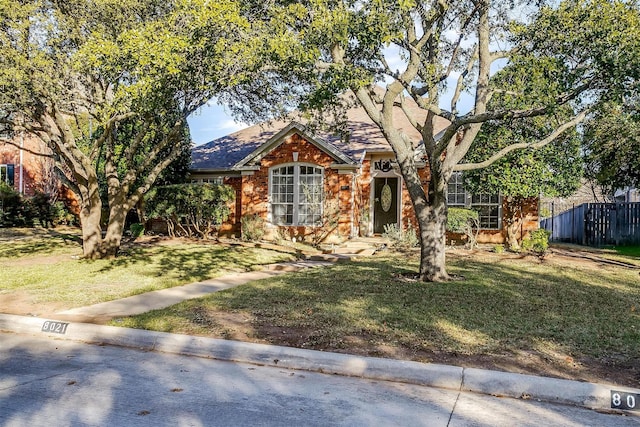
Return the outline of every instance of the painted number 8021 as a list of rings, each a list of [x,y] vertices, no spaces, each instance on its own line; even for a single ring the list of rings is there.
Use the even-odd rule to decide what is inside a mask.
[[[42,332],[54,333],[61,334],[65,334],[67,329],[68,323],[53,321],[45,321],[42,327]]]
[[[640,410],[640,394],[617,391],[611,390],[611,408],[626,410],[634,410],[636,411]]]

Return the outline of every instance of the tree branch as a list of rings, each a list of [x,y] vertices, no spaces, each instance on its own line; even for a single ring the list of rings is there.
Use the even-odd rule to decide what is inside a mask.
[[[0,142],[13,146],[28,153],[32,154],[36,156],[44,157],[53,159],[57,158],[52,154],[48,154],[39,152],[37,152],[26,147],[22,146],[18,143],[14,142],[12,139],[0,138]]]
[[[544,139],[534,143],[519,143],[510,145],[497,152],[483,162],[473,163],[462,163],[454,166],[454,171],[463,171],[479,169],[489,166],[502,158],[514,150],[529,148],[535,149],[540,148],[552,142],[564,132],[582,122],[588,113],[588,110],[584,110],[571,120],[565,123],[560,126]]]

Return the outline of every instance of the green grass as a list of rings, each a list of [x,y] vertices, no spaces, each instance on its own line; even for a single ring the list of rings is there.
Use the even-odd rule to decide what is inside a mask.
[[[640,266],[640,246],[617,246],[613,247],[605,248],[602,252],[601,256],[605,257],[604,258],[635,265]]]
[[[54,236],[43,238],[0,242],[0,295],[18,291],[32,295],[36,302],[57,302],[69,307],[82,306],[175,286],[218,276],[224,273],[257,269],[262,265],[293,259],[291,255],[261,249],[205,244],[135,245],[122,251],[116,259],[94,261],[79,259],[81,252],[79,243],[67,237]]]
[[[518,259],[487,254],[477,257],[453,259],[448,268],[450,273],[464,276],[464,280],[438,284],[403,281],[398,274],[417,272],[417,258],[407,259],[406,255],[380,257],[263,280],[220,292],[202,299],[189,301],[169,308],[117,321],[117,325],[174,332],[224,336],[224,331],[214,330],[226,327],[215,320],[223,312],[241,314],[251,321],[254,339],[287,344],[286,339],[273,333],[274,328],[298,334],[297,345],[309,348],[338,350],[348,348],[356,337],[370,346],[391,346],[415,352],[446,352],[465,355],[500,354],[525,350],[543,354],[560,352],[575,357],[605,358],[613,355],[620,360],[630,360],[640,354],[640,283],[638,271],[609,266],[593,268],[541,262],[534,258]]]

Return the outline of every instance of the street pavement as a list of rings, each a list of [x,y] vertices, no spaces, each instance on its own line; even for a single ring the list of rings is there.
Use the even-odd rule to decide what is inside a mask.
[[[640,426],[640,417],[606,414],[583,408],[559,404],[501,397],[404,383],[318,373],[275,366],[264,366],[106,345],[98,345],[29,334],[0,332],[0,426],[324,426]]]

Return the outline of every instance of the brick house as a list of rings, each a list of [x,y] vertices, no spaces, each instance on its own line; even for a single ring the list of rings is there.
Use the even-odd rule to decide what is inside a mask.
[[[57,175],[54,160],[48,157],[38,155],[33,153],[50,153],[50,150],[43,141],[36,136],[21,132],[15,135],[0,134],[0,181],[10,186],[23,196],[28,198],[34,196],[36,192],[41,192],[49,195],[58,201],[62,201],[71,212],[77,215],[79,211],[79,207],[75,194],[65,186]],[[11,138],[13,145],[1,140]]]
[[[0,181],[12,186],[16,191],[26,196],[32,196],[36,190],[40,189],[43,179],[43,175],[47,174],[48,163],[45,158],[31,154],[28,150],[35,152],[42,152],[46,149],[41,141],[35,137],[25,133],[21,133],[13,137],[12,140],[17,145],[26,149],[21,149],[11,144],[0,142]]]
[[[310,240],[342,240],[358,236],[383,233],[386,224],[415,227],[415,218],[409,196],[394,160],[394,154],[378,127],[371,121],[363,109],[354,107],[347,111],[347,130],[339,135],[329,132],[312,131],[299,121],[277,121],[254,126],[193,148],[190,174],[192,182],[207,182],[226,183],[235,189],[236,197],[230,218],[221,228],[221,234],[239,235],[243,215],[256,215],[264,221],[267,238],[277,236]],[[509,214],[508,198],[497,195],[472,195],[465,192],[460,175],[455,174],[450,183],[448,196],[449,206],[464,206],[480,210],[481,224],[480,242],[501,243],[505,241],[505,216]],[[394,121],[414,141],[419,167],[419,173],[425,186],[429,184],[429,170],[424,160],[420,163],[420,135],[398,108]],[[538,200],[527,200],[521,235],[538,227]],[[441,132],[448,124],[443,119],[437,123],[436,132]],[[448,236],[453,240],[460,236]]]

